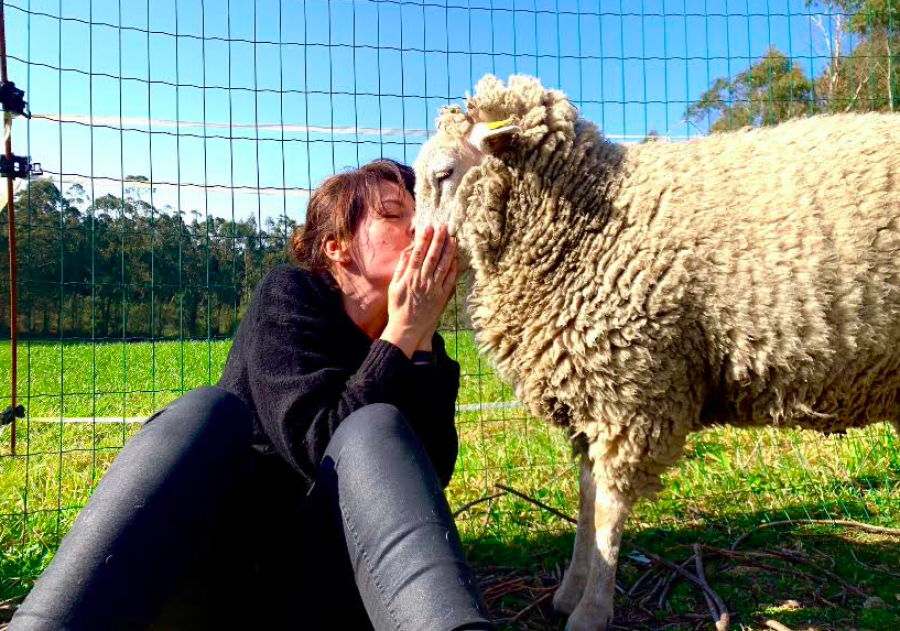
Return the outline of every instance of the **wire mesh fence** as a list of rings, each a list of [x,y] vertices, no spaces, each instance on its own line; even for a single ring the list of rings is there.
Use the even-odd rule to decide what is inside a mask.
[[[900,106],[899,4],[888,0],[834,2],[709,0],[309,1],[153,0],[18,0],[4,3],[10,78],[25,89],[33,117],[14,119],[11,135],[17,151],[43,164],[44,176],[18,180],[17,204],[19,317],[18,400],[27,410],[16,426],[17,453],[10,453],[10,427],[4,428],[0,453],[0,599],[26,591],[123,443],[152,412],[191,388],[218,381],[238,321],[256,283],[269,268],[283,262],[294,226],[303,221],[308,194],[325,175],[383,156],[409,163],[433,129],[439,106],[461,100],[482,74],[530,73],[563,90],[615,142],[678,142],[745,125],[771,125],[793,117],[840,111],[896,111]],[[657,503],[641,503],[629,523],[632,529],[700,528],[709,522],[731,526],[787,517],[848,517],[888,524],[900,522],[900,440],[886,425],[835,438],[800,432],[713,430],[695,436]],[[477,351],[460,292],[441,330],[464,372],[457,417],[461,440],[460,458],[449,495],[465,539],[492,542],[528,541],[571,530],[565,520],[495,486],[510,486],[566,514],[577,509],[576,478],[565,434],[526,413]],[[2,407],[10,401],[10,345],[1,344],[0,372]],[[2,262],[2,303],[9,304],[9,266]],[[2,212],[4,253],[8,250],[6,210]],[[5,309],[0,318],[6,336],[11,322]]]

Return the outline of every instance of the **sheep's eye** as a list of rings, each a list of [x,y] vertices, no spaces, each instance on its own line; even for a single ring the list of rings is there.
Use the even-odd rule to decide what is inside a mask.
[[[443,170],[438,172],[434,174],[435,181],[439,183],[448,178],[452,175],[452,170],[448,169],[449,170]]]

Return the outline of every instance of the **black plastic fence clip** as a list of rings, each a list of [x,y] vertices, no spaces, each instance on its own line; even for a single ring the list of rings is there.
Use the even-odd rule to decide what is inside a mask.
[[[5,111],[10,113],[14,117],[23,116],[27,118],[31,118],[31,114],[26,109],[27,102],[24,99],[25,91],[15,87],[14,82],[8,81],[0,84],[0,104]]]
[[[0,154],[0,176],[15,178],[24,178],[30,176],[37,176],[44,175],[40,163],[32,163],[28,157],[25,157],[13,155],[11,161],[7,160],[5,155]]]
[[[7,407],[0,415],[0,426],[4,426],[10,424],[16,418],[25,418],[25,407],[22,405],[18,405],[14,408],[11,406]]]

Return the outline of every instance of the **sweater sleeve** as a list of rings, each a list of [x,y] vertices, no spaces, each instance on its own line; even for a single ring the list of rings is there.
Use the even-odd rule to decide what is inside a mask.
[[[300,303],[291,287],[271,283],[259,294],[260,306],[252,337],[248,346],[247,368],[250,387],[261,426],[276,450],[290,465],[311,482],[329,442],[341,421],[357,409],[372,403],[396,403],[404,400],[414,375],[413,364],[399,348],[384,340],[375,340],[362,364],[355,372],[335,364],[333,348],[336,334],[332,315],[321,305]]]
[[[411,422],[429,454],[442,486],[446,487],[449,483],[454,470],[458,453],[458,438],[455,422],[455,405],[460,383],[460,365],[451,359],[446,352],[443,339],[436,333],[432,343],[435,360],[433,364],[415,364],[416,397],[412,404]]]

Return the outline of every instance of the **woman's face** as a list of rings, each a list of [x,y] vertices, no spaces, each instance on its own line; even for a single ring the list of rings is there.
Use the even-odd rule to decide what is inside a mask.
[[[415,204],[412,196],[405,188],[392,182],[382,182],[381,187],[383,209],[381,213],[370,209],[353,239],[351,256],[362,274],[376,288],[383,289],[386,293],[401,255],[413,242],[414,234],[413,220],[415,211]]]

